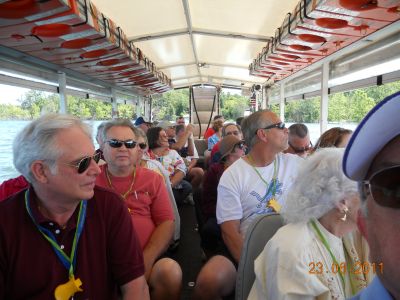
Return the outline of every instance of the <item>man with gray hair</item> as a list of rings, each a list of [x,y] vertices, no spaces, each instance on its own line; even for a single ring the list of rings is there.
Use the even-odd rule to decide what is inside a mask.
[[[218,299],[231,293],[234,288],[236,276],[236,268],[239,261],[246,231],[249,225],[255,217],[273,212],[279,212],[280,208],[296,174],[298,162],[302,160],[297,156],[281,153],[288,148],[288,131],[277,115],[270,110],[264,110],[253,113],[242,121],[242,129],[246,144],[250,149],[248,155],[232,164],[223,174],[219,182],[216,213],[218,224],[220,224],[223,240],[226,246],[225,252],[211,258],[200,272],[195,289],[195,299]]]
[[[301,123],[295,123],[288,128],[289,132],[288,141],[288,148],[283,152],[288,153],[295,154],[301,157],[306,157],[311,149],[312,145],[310,141],[310,137],[309,132],[307,126]]]
[[[365,300],[400,300],[400,294],[400,250],[400,145],[400,124],[398,120],[400,109],[400,91],[393,95],[386,98],[374,107],[361,122],[351,137],[345,152],[343,163],[344,173],[351,179],[358,181],[362,203],[362,207],[358,222],[359,229],[366,239],[370,247],[370,264],[366,265],[361,262],[364,272],[372,272],[377,275],[370,285],[353,298]]]
[[[126,206],[114,193],[95,186],[95,181],[101,170],[97,164],[99,157],[95,152],[89,127],[77,118],[68,115],[48,114],[30,123],[18,134],[13,143],[14,165],[30,183],[29,187],[0,203],[0,299],[69,299],[74,296],[80,299],[120,299],[119,289],[123,299],[149,299],[148,287],[145,280],[143,259],[139,243]]]

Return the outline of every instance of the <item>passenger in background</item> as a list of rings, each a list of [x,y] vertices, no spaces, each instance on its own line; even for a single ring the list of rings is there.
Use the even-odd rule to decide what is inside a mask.
[[[103,127],[104,129],[105,122],[103,122],[99,124],[97,128],[96,139],[97,144],[98,142],[99,147],[100,148],[96,149],[96,153],[99,153],[100,157],[100,159],[104,161],[104,158],[102,150],[103,144],[102,133]]]
[[[177,204],[181,204],[185,201],[193,202],[186,199],[192,192],[192,187],[190,183],[184,179],[187,169],[183,159],[175,150],[169,148],[168,138],[166,132],[160,127],[152,127],[147,133],[149,148],[148,154],[151,159],[158,160],[169,174],[170,179],[175,199]]]
[[[178,116],[176,119],[176,124],[179,125],[185,125],[185,120],[183,116]]]
[[[229,124],[225,124],[222,128],[222,139],[227,136],[232,135],[233,135],[237,137],[241,140],[243,139],[243,136],[240,125],[239,125],[232,123],[227,123]],[[219,142],[213,146],[211,153],[211,163],[219,162],[221,155],[219,151],[219,145],[221,141],[217,141]]]
[[[343,148],[347,145],[352,133],[352,130],[346,129],[339,127],[334,127],[324,132],[320,137],[316,143],[313,149],[313,153],[314,152],[320,148],[335,147],[339,148]]]
[[[243,121],[244,117],[238,117],[235,122],[236,122],[237,125],[241,126],[241,122]]]
[[[170,149],[176,150],[180,155],[184,152],[184,155],[188,155],[193,156],[194,152],[194,143],[192,143],[193,139],[193,124],[189,124],[185,127],[184,125],[184,132],[177,138],[176,131],[176,124],[168,121],[161,121],[157,127],[160,127],[166,132]]]
[[[288,129],[289,131],[289,140],[288,142],[289,148],[283,152],[288,153],[295,154],[303,158],[307,156],[312,148],[312,143],[310,142],[310,138],[309,131],[306,125],[299,123],[292,124]]]
[[[152,123],[147,121],[142,117],[138,117],[135,122],[134,125],[142,130],[146,133],[150,127],[151,129]]]
[[[97,164],[99,157],[95,152],[89,127],[80,120],[69,115],[47,114],[28,124],[16,137],[13,144],[14,163],[17,169],[31,183],[30,187],[0,203],[0,299],[69,299],[73,297],[81,299],[121,299],[120,290],[123,299],[149,299],[148,290],[144,275],[143,257],[135,231],[126,206],[116,194],[95,186],[95,181],[101,170]]]
[[[223,124],[225,122],[224,117],[221,115],[216,115],[215,117],[214,115],[213,121],[211,125],[206,131],[203,138],[206,140],[210,137],[215,133],[215,130],[213,128],[214,122],[221,120]]]
[[[169,197],[170,202],[173,210],[175,219],[174,222],[175,229],[174,238],[174,242],[170,245],[169,250],[172,250],[178,246],[180,237],[180,217],[176,202],[173,193],[169,177],[169,173],[167,172],[159,161],[150,159],[147,154],[148,148],[147,136],[143,131],[136,127],[137,142],[139,147],[138,149],[138,161],[137,165],[154,171],[159,174],[163,176],[166,186]]]
[[[245,155],[245,147],[244,142],[234,135],[228,135],[221,140],[220,145],[220,153],[221,157],[219,162],[211,165],[204,177],[203,186],[203,192],[201,204],[201,210],[204,221],[203,227],[200,233],[201,237],[201,244],[202,248],[205,252],[207,257],[209,257],[216,252],[218,252],[217,248],[222,246],[223,244],[220,228],[217,223],[216,216],[217,194],[217,188],[221,177],[224,171],[237,160]]]
[[[356,183],[346,178],[341,168],[344,149],[326,148],[317,152],[302,163],[297,176],[287,197],[281,213],[287,225],[280,228],[267,244],[263,251],[255,261],[254,267],[256,276],[255,282],[248,298],[249,300],[318,299],[334,299],[343,300],[365,287],[371,281],[365,273],[352,271],[357,269],[360,264],[368,263],[368,247],[360,235],[350,234],[357,229],[357,215],[360,204]]]
[[[185,179],[189,181],[194,189],[199,187],[203,179],[204,172],[202,168],[196,167],[199,156],[193,140],[193,134],[188,139],[186,145],[179,150],[177,150],[178,153],[184,160],[188,170]],[[176,137],[180,141],[186,134],[185,125],[177,125],[175,129]]]
[[[98,185],[112,190],[122,197],[127,205],[134,225],[137,231],[143,253],[146,279],[150,288],[151,299],[179,299],[181,286],[182,275],[180,266],[173,260],[169,258],[160,258],[168,248],[172,240],[174,231],[174,216],[165,184],[162,176],[148,169],[137,166],[139,159],[139,147],[146,148],[145,144],[137,142],[139,134],[131,122],[126,119],[115,119],[105,123],[103,130],[103,138],[104,144],[103,151],[107,165],[101,166],[102,172],[96,181]]]
[[[18,177],[3,181],[0,186],[0,201],[2,201],[22,190],[28,188],[29,184],[29,183],[25,178],[23,175],[18,176]]]
[[[343,167],[345,173],[349,178],[358,182],[362,205],[358,221],[359,229],[366,238],[370,247],[370,260],[369,271],[377,275],[369,286],[352,299],[357,300],[396,300],[400,299],[400,200],[400,124],[399,120],[400,102],[400,91],[393,95],[388,97],[379,103],[370,111],[355,131],[345,151]]]
[[[218,119],[220,120],[214,121],[213,125],[213,129],[215,133],[210,137],[209,137],[207,142],[208,144],[208,151],[211,151],[215,144],[221,139],[222,135],[223,120],[222,120]]]
[[[267,110],[263,110],[254,113],[243,120],[242,127],[246,143],[250,150],[249,154],[244,158],[236,161],[223,173],[218,186],[218,194],[216,216],[221,228],[222,236],[227,249],[220,255],[212,257],[200,271],[194,293],[195,299],[219,299],[232,293],[234,289],[236,277],[236,268],[239,261],[246,231],[249,225],[256,216],[280,211],[280,208],[297,172],[297,165],[301,160],[298,156],[281,153],[288,148],[288,131],[275,113]]]

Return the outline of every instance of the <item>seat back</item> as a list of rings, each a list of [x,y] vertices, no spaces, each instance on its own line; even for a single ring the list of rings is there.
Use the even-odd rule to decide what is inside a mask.
[[[199,166],[204,166],[205,159],[204,156],[204,151],[207,150],[208,144],[207,146],[207,141],[203,139],[194,139],[194,144],[198,153],[199,156],[198,163]]]
[[[276,213],[263,215],[255,219],[249,227],[247,231],[239,263],[236,284],[235,300],[243,300],[247,299],[255,279],[254,266],[254,261],[262,251],[268,241],[276,232],[283,225],[283,221],[280,215]]]

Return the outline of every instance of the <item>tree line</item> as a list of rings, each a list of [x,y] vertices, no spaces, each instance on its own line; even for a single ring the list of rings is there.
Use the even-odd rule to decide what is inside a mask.
[[[359,122],[374,105],[389,95],[400,90],[400,82],[395,82],[376,87],[371,87],[329,95],[328,122]],[[20,101],[20,105],[0,104],[0,120],[30,120],[38,118],[43,112],[59,112],[59,95],[32,90],[24,95]],[[154,97],[152,101],[153,120],[172,120],[181,115],[189,115],[189,89],[184,89],[170,91]],[[112,110],[111,103],[100,101],[96,99],[84,99],[79,97],[67,95],[67,108],[69,113],[83,119],[106,120],[112,118]],[[320,97],[315,97],[311,99],[290,101],[285,106],[285,120],[292,122],[314,123],[320,121]],[[249,98],[239,95],[221,92],[220,97],[221,112],[225,119],[232,120],[244,115],[245,110],[249,109]],[[129,104],[118,104],[119,117],[132,119],[136,118],[136,106]],[[271,109],[279,114],[279,105],[272,105]]]
[[[396,92],[400,91],[400,81],[379,86],[369,87],[361,89],[337,93],[329,95],[328,110],[328,122],[352,122],[359,123],[363,118],[375,105],[386,97]],[[285,106],[285,119],[289,122],[314,123],[319,122],[320,118],[320,97],[315,97],[310,99],[294,101],[289,101]],[[271,106],[271,109],[279,115],[279,104]]]

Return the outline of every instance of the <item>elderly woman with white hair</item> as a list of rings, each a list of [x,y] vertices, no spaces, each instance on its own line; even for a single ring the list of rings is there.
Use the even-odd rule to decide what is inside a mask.
[[[370,279],[372,271],[367,271],[362,266],[370,263],[366,260],[368,249],[365,242],[358,233],[356,223],[360,202],[357,192],[357,183],[346,178],[342,171],[341,165],[344,150],[335,148],[326,148],[317,152],[304,161],[300,168],[298,176],[293,184],[281,213],[287,225],[280,228],[267,244],[263,251],[255,262],[256,279],[248,299],[278,300],[309,299],[327,300],[336,299],[345,299],[353,295],[366,286]]]

